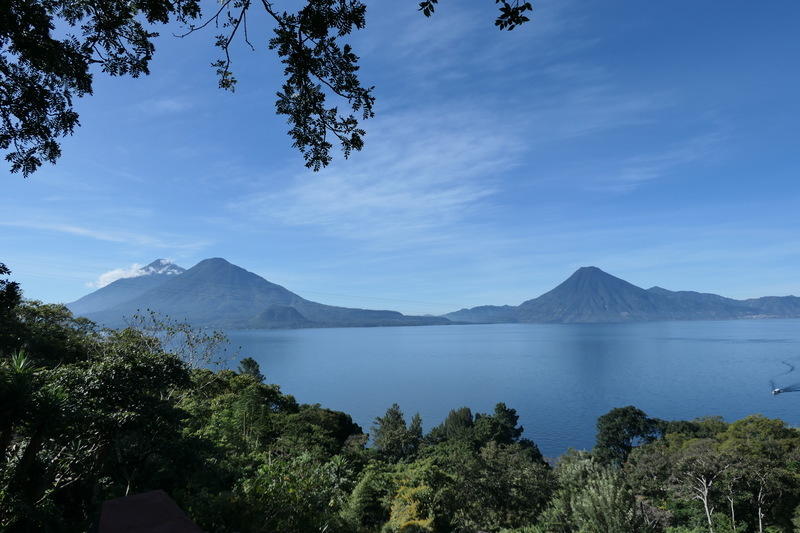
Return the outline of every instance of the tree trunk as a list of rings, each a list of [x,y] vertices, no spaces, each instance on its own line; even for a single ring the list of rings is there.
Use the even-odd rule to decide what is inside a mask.
[[[710,533],[714,533],[712,518],[711,519],[712,510],[709,506],[709,488],[711,483],[704,479],[703,480],[703,488],[701,492],[701,497],[704,507],[708,523],[709,531]]]
[[[761,502],[761,489],[759,489],[759,500],[757,508],[758,516],[758,529],[759,533],[763,533],[763,516]]]
[[[713,526],[713,524],[711,516],[711,512],[708,505],[708,500],[707,495],[706,495],[703,500],[705,511],[707,518],[710,533],[714,533]]]

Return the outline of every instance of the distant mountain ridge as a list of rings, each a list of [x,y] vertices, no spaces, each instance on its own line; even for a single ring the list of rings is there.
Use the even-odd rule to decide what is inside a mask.
[[[760,318],[800,318],[800,298],[793,296],[756,298],[745,300],[736,300],[713,294],[684,291],[671,291],[658,287],[643,289],[594,267],[582,267],[558,286],[536,298],[524,302],[518,306],[494,306],[488,305],[459,310],[443,315],[453,321],[465,323],[602,323],[671,320],[694,320]]]
[[[179,274],[151,273],[137,277],[118,280],[68,305],[74,313],[110,327],[118,327],[125,324],[125,318],[148,309],[200,326],[236,329],[255,328],[343,327],[448,324],[449,320],[442,317],[407,316],[395,311],[355,309],[327,305],[307,300],[285,288],[220,258],[205,259],[186,271],[182,269]]]
[[[285,288],[220,258],[205,259],[188,270],[162,259],[143,267],[138,276],[119,279],[68,305],[75,315],[86,317],[106,326],[117,327],[125,325],[125,318],[149,309],[201,326],[236,329],[259,328],[359,327],[368,326],[425,325],[460,323],[603,323],[666,320],[698,320],[754,318],[800,318],[800,298],[793,296],[772,296],[742,300],[736,300],[712,294],[689,291],[672,291],[658,287],[643,289],[594,267],[581,267],[556,288],[516,306],[480,306],[457,311],[441,316],[407,316],[395,311],[357,309],[332,306],[307,300]]]

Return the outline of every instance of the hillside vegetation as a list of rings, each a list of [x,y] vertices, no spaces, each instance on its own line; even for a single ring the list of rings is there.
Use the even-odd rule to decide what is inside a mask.
[[[596,447],[590,451],[570,451],[551,464],[524,435],[515,410],[499,402],[491,413],[474,413],[467,407],[454,409],[442,423],[425,433],[419,416],[408,418],[393,404],[367,433],[345,413],[300,403],[264,378],[255,360],[243,358],[235,371],[214,364],[225,339],[172,322],[146,316],[124,330],[103,330],[87,319],[73,317],[65,307],[22,300],[18,286],[1,278],[8,270],[0,271],[0,531],[80,532],[90,529],[104,500],[154,489],[165,489],[197,524],[209,532],[351,533],[450,532],[582,533],[800,531],[800,432],[780,421],[755,415],[729,424],[715,417],[692,421],[658,421],[632,406],[613,410],[598,420]]]

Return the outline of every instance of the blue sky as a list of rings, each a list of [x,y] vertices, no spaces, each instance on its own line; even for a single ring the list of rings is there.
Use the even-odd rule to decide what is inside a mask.
[[[516,304],[552,288],[579,266],[594,265],[639,285],[714,292],[733,297],[800,294],[800,125],[800,37],[800,3],[788,0],[755,4],[748,2],[537,1],[532,22],[508,34],[493,29],[494,3],[444,0],[433,19],[424,19],[410,2],[368,2],[368,27],[350,40],[362,59],[362,81],[376,86],[377,117],[367,122],[366,149],[317,173],[305,169],[273,107],[281,72],[257,27],[250,30],[258,51],[238,50],[233,63],[240,84],[235,95],[218,90],[210,62],[216,58],[211,32],[177,40],[163,30],[150,76],[136,80],[96,77],[95,95],[77,103],[83,127],[63,143],[63,159],[26,180],[8,173],[0,200],[0,259],[13,269],[28,298],[69,302],[87,293],[102,274],[167,256],[187,268],[206,257],[223,257],[311,299],[339,305],[394,309],[411,313],[440,313],[478,304]]]

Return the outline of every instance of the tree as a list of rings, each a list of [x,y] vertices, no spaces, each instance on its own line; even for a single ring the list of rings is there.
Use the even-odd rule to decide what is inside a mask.
[[[407,426],[403,413],[398,404],[393,404],[386,412],[384,417],[376,417],[372,435],[375,447],[383,458],[395,462],[411,459],[418,451],[421,439],[421,419],[417,413],[411,427]]]
[[[21,422],[29,418],[33,409],[35,390],[35,380],[34,369],[30,359],[22,352],[18,352],[7,358],[0,359],[0,462],[5,460],[15,434],[14,428]]]
[[[5,317],[6,313],[10,312],[12,308],[19,304],[21,300],[21,294],[18,283],[10,281],[7,279],[0,279],[0,313],[0,317]],[[4,264],[0,262],[0,276],[7,276],[11,274],[11,270]]]
[[[708,439],[699,439],[690,442],[682,449],[678,457],[673,476],[673,485],[680,496],[692,498],[702,503],[708,527],[710,533],[714,533],[714,522],[712,516],[714,512],[714,495],[718,488],[718,481],[730,465],[727,458],[718,452],[715,441]]]
[[[735,468],[736,485],[748,495],[756,517],[753,522],[759,532],[764,531],[765,519],[778,502],[779,495],[788,489],[793,488],[795,476],[791,471],[792,457],[800,445],[797,433],[780,420],[767,418],[760,415],[752,415],[731,424],[719,437],[722,441],[719,448],[728,455]]]
[[[432,443],[436,443],[451,440],[466,440],[472,438],[473,420],[473,414],[469,407],[464,407],[451,410],[448,415],[442,423],[431,430],[426,438]]]
[[[352,32],[365,27],[366,4],[360,0],[305,0],[297,11],[287,11],[270,0],[222,0],[209,12],[203,13],[200,0],[5,0],[0,5],[0,149],[5,150],[12,171],[29,176],[45,162],[55,163],[61,154],[59,138],[73,133],[80,119],[73,105],[75,98],[92,94],[94,67],[107,75],[137,77],[147,73],[155,50],[156,27],[173,23],[183,27],[182,38],[213,25],[220,30],[214,39],[222,57],[213,62],[222,89],[234,91],[237,81],[231,69],[231,51],[238,38],[255,51],[248,32],[248,18],[260,14],[272,23],[272,35],[267,44],[284,66],[284,83],[277,93],[276,112],[286,116],[294,147],[303,154],[307,167],[317,170],[331,162],[332,142],[338,142],[345,157],[363,148],[365,132],[358,122],[373,117],[374,87],[363,87],[358,75],[358,58],[349,44],[342,42]],[[532,11],[532,4],[518,0],[494,0],[500,9],[495,24],[500,30],[511,30],[529,20],[525,13]],[[433,15],[438,0],[424,0],[418,8],[427,17]],[[328,103],[329,97],[344,102],[351,112],[340,113],[339,107]],[[65,37],[56,37],[56,30],[68,32]]]
[[[487,443],[491,441],[500,444],[509,444],[517,442],[520,438],[524,430],[522,426],[517,425],[519,417],[515,409],[508,408],[505,403],[500,402],[495,407],[493,415],[486,415],[482,414],[476,415],[475,426],[475,433],[480,443]]]
[[[78,360],[70,353],[64,360],[55,361],[33,350],[29,356],[16,355],[0,369],[0,381],[11,386],[1,386],[3,399],[2,458],[0,462],[0,529],[48,530],[55,524],[63,524],[62,530],[71,531],[90,520],[98,500],[146,487],[165,487],[168,480],[175,480],[181,459],[180,414],[171,398],[171,391],[188,383],[188,373],[185,364],[172,354],[153,350],[140,332],[124,330],[108,333]],[[41,318],[46,321],[54,315],[44,313]]]
[[[312,531],[341,531],[340,526],[342,519],[339,513],[345,505],[351,486],[352,473],[343,457],[336,456],[327,461],[320,461],[307,454],[301,454],[295,457],[278,457],[260,465],[254,475],[245,479],[237,489],[234,497],[246,505],[247,513],[239,518],[243,531],[278,531],[288,533],[304,533]]]
[[[0,357],[12,350],[15,343],[16,336],[19,325],[15,311],[22,299],[22,295],[18,283],[3,278],[11,274],[11,270],[4,264],[0,262]]]
[[[726,469],[720,479],[720,486],[728,505],[730,522],[733,533],[737,532],[736,511],[737,504],[741,499],[741,491],[743,487],[745,474],[744,469],[745,465],[735,457],[729,458],[730,467]]]
[[[434,533],[434,519],[432,515],[430,502],[433,498],[433,489],[425,484],[416,486],[401,486],[392,500],[389,519],[383,530],[389,533]]]
[[[642,530],[643,521],[637,507],[635,498],[619,473],[606,468],[596,475],[590,478],[582,491],[572,498],[571,505],[573,512],[573,517],[580,533],[633,533]]]
[[[384,465],[377,463],[372,463],[365,468],[353,490],[343,513],[344,518],[352,527],[353,531],[375,531],[390,518],[390,510],[385,507],[384,503],[391,495],[393,488],[391,477]]]
[[[625,462],[633,447],[641,443],[652,442],[659,434],[659,421],[650,418],[642,411],[632,406],[616,408],[598,419],[595,452],[603,462],[621,464]]]
[[[666,441],[660,440],[647,445],[638,447],[632,450],[624,466],[626,477],[629,483],[637,492],[650,498],[660,499],[666,496],[666,487],[664,481],[670,477],[673,465],[672,451]]]
[[[412,454],[415,455],[418,451],[423,439],[423,427],[421,415],[419,413],[415,413],[408,428],[409,439],[413,448]]]
[[[259,382],[264,382],[265,377],[260,371],[260,366],[258,362],[254,359],[250,357],[245,357],[247,358],[242,359],[238,367],[238,371],[240,374],[249,375],[256,379]]]
[[[533,523],[550,498],[553,485],[550,470],[530,448],[519,444],[501,444],[491,441],[480,449],[476,458],[465,471],[456,492],[459,496],[459,507],[456,524],[467,530],[494,531],[504,528],[522,527]]]

